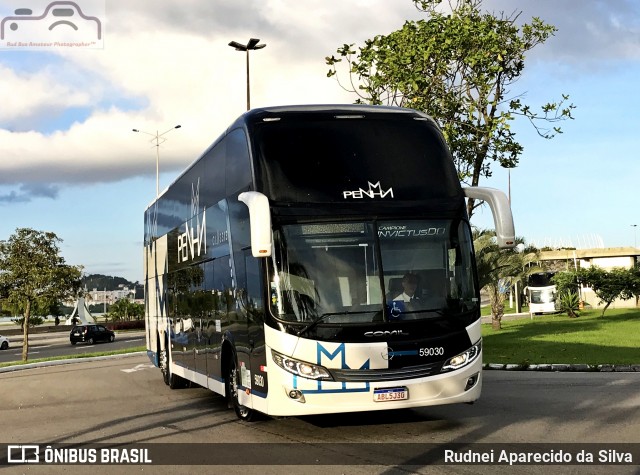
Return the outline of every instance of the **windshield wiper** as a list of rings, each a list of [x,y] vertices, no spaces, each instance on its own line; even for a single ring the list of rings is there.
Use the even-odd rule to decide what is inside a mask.
[[[405,311],[399,312],[397,316],[395,316],[391,315],[390,318],[397,318],[401,316],[402,315],[412,314],[427,313],[435,313],[442,316],[447,316],[445,309],[439,308],[435,308],[431,309],[421,309]]]
[[[323,314],[301,329],[297,332],[297,336],[301,336],[304,333],[314,328],[325,319],[328,317],[338,315],[361,314],[369,313],[372,311],[359,311],[355,312],[349,311],[340,312],[328,313]]]

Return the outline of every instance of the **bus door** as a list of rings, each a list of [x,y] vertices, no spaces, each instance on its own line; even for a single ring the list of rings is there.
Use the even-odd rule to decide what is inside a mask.
[[[267,363],[266,359],[264,321],[264,304],[262,294],[262,274],[259,268],[261,264],[257,258],[253,257],[250,250],[243,251],[245,271],[245,284],[243,288],[241,303],[247,316],[248,334],[250,353],[250,369],[252,373],[252,393],[259,397],[266,397],[268,389],[266,369]]]

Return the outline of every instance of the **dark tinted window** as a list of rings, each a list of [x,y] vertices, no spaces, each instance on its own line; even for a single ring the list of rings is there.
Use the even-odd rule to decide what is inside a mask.
[[[531,287],[543,287],[553,285],[551,280],[555,273],[547,272],[543,272],[541,273],[536,273],[529,276],[528,281],[528,285]]]
[[[241,190],[247,189],[251,181],[251,175],[249,154],[246,136],[242,129],[235,129],[228,134],[225,138],[226,146],[226,195],[229,196]]]
[[[201,204],[208,206],[218,202],[225,197],[225,169],[224,165],[225,161],[224,157],[226,148],[225,141],[219,141],[212,149],[207,152],[202,160],[205,170],[205,175],[204,180],[201,184],[201,189],[200,193],[201,199]]]
[[[373,114],[365,119],[340,119],[325,115],[284,116],[279,120],[256,123],[255,128],[256,145],[260,167],[259,186],[274,200],[305,202],[328,202],[363,201],[363,192],[371,194],[367,197],[401,200],[415,200],[437,198],[450,198],[459,196],[460,186],[452,160],[440,134],[431,122],[397,114]]]

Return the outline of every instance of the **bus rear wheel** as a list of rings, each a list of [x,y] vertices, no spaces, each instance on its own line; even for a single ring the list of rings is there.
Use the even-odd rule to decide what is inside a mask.
[[[164,382],[172,389],[176,389],[180,388],[185,387],[183,378],[172,373],[170,369],[170,354],[168,349],[168,345],[165,345],[165,348],[160,351],[160,355],[159,362]]]
[[[231,359],[229,367],[228,375],[226,382],[227,387],[226,390],[228,396],[229,404],[234,410],[238,418],[241,420],[249,422],[256,420],[257,415],[255,411],[240,404],[238,397],[239,388],[238,381],[239,374],[238,370],[237,357],[234,355]]]
[[[161,371],[165,384],[168,385],[169,381],[168,352],[166,348],[158,350],[159,359],[158,360],[159,367]]]

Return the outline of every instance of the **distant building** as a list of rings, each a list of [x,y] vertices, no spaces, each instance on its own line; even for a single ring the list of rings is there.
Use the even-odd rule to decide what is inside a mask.
[[[550,270],[561,271],[597,266],[606,270],[610,270],[616,267],[623,268],[633,268],[638,262],[640,255],[640,249],[633,247],[619,247],[615,248],[567,249],[540,252],[540,261],[545,262]],[[581,292],[582,300],[594,308],[600,308],[604,306],[590,287],[582,287]],[[631,308],[639,306],[636,298],[627,300],[616,299],[609,308]]]
[[[87,305],[91,306],[98,305],[110,305],[123,298],[136,303],[144,304],[144,289],[141,285],[134,288],[130,288],[121,284],[117,290],[100,290],[95,288],[91,290],[85,289],[85,297]],[[65,305],[71,306],[75,306],[75,300],[69,302],[65,302]]]

